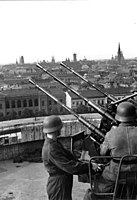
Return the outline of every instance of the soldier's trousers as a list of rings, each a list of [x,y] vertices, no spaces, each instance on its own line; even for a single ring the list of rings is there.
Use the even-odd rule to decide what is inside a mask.
[[[49,176],[47,186],[47,192],[49,200],[72,200],[72,193],[73,179],[73,175],[65,174],[61,175],[59,175]]]

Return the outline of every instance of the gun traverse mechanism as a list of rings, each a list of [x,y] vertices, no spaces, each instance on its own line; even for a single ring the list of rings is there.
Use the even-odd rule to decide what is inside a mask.
[[[66,106],[55,97],[52,95],[47,91],[41,87],[33,81],[30,78],[29,82],[33,84],[34,86],[40,90],[45,94],[49,96],[51,98],[56,102],[59,104],[73,115],[84,125],[90,130],[91,130],[90,138],[98,145],[99,145],[103,142],[101,141],[104,140],[104,134],[94,125],[90,123],[83,117],[77,114],[68,107]]]
[[[58,82],[67,88],[82,99],[84,100],[82,101],[84,101],[97,111],[97,112],[111,121],[115,124],[117,124],[117,121],[109,114],[105,111],[103,109],[99,108],[99,106],[94,103],[90,101],[86,98],[81,95],[71,87],[66,84],[63,82],[50,72],[44,68],[39,64],[36,64],[37,67],[41,69],[46,73],[50,75],[52,77]]]
[[[60,65],[64,67],[70,71],[81,79],[85,82],[89,84],[89,85],[97,90],[105,96],[112,101],[116,101],[117,99],[115,97],[104,92],[99,88],[94,85],[96,84],[94,84],[90,81],[86,79],[78,73],[72,69],[72,68],[68,66],[63,63],[60,63]]]

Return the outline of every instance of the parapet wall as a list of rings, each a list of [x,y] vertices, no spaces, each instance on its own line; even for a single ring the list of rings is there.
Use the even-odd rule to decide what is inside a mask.
[[[25,126],[21,128],[21,139],[17,140],[16,142],[4,145],[0,145],[0,152],[1,152],[0,156],[0,160],[12,159],[16,157],[26,150],[30,151],[30,150],[42,148],[42,147],[44,140],[44,135],[42,129],[43,129],[42,125],[35,125],[33,122],[32,126]],[[85,134],[90,134],[90,130],[82,124],[77,120],[63,120],[63,125],[64,123],[61,133],[62,136],[67,136],[72,135],[84,130]],[[87,116],[87,119],[90,123],[96,125],[94,126],[99,126],[100,120],[100,118],[90,118],[90,120]]]
[[[27,126],[22,128],[21,131],[21,135],[22,137],[21,142],[25,142],[29,141],[40,140],[44,139],[43,128],[43,126],[41,125],[34,125],[27,127]],[[85,132],[85,134],[90,134],[90,130],[85,126],[78,121],[76,120],[69,121],[67,120],[68,121],[63,121],[63,127],[61,131],[61,135],[63,136],[67,136],[72,135],[84,130]],[[89,123],[93,124],[98,127],[99,123],[100,123],[100,119],[88,119]]]

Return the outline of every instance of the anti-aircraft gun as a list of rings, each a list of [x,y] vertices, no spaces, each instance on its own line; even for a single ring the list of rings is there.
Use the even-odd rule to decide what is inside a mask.
[[[89,105],[93,108],[100,114],[103,116],[103,119],[107,119],[107,123],[105,128],[104,130],[104,125],[102,128],[101,125],[103,124],[100,125],[99,130],[104,136],[108,130],[107,128],[111,128],[113,124],[114,125],[117,125],[117,121],[115,120],[114,116],[111,115],[111,112],[109,113],[105,110],[94,103],[90,101],[81,95],[76,91],[72,88],[63,82],[54,75],[49,71],[43,67],[39,64],[36,64],[37,67],[42,70],[46,73],[47,73],[55,80],[64,86],[69,90],[78,96]],[[137,94],[133,94],[120,100],[114,101],[114,98],[110,96],[111,99],[113,104],[110,104],[113,106],[114,104],[114,106],[121,102],[126,100],[136,95],[137,95]],[[75,116],[76,116],[76,112],[75,114],[69,107],[69,112],[70,112]],[[108,94],[104,93],[106,94],[104,95],[108,97]],[[60,102],[57,99],[54,101]],[[76,73],[77,74],[78,73],[73,70],[75,74]],[[61,106],[62,106],[64,107],[65,106],[61,104]],[[50,96],[52,99],[53,97],[52,95],[52,97]],[[38,87],[39,89],[41,88],[39,87]],[[95,144],[97,144],[96,141]],[[85,80],[87,81],[86,78]],[[93,129],[92,131],[94,131]],[[34,85],[34,82],[33,83]],[[68,111],[68,108],[67,109]]]
[[[72,92],[76,95],[80,97],[84,102],[93,108],[101,115],[109,121],[109,123],[115,124],[116,126],[117,122],[110,114],[109,114],[102,108],[97,105],[91,101],[90,101],[86,98],[84,97],[71,87],[69,86],[54,75],[49,71],[39,64],[36,64],[37,67],[42,70],[46,73],[48,74],[55,80],[64,86],[66,87],[64,88],[66,88]],[[70,111],[70,108],[69,111],[70,112],[74,115],[75,116],[76,114],[76,113],[74,114],[74,112],[72,110]],[[98,146],[96,142],[95,141],[95,146],[98,151]],[[105,135],[103,132],[103,136]],[[100,128],[99,130],[101,131]],[[93,129],[92,131],[94,131]],[[64,105],[63,106],[64,108]]]
[[[90,156],[94,156],[96,155],[95,153],[99,154],[99,150],[98,152],[101,143],[103,142],[105,133],[106,133],[106,129],[105,132],[102,132],[103,129],[97,127],[88,122],[87,120],[77,114],[72,110],[68,107],[63,104],[57,99],[47,91],[42,88],[37,84],[31,80],[30,81],[30,82],[47,95],[63,107],[73,115],[83,124],[88,128],[91,132],[90,136],[85,136],[83,139],[87,141],[88,144],[88,148],[87,146],[86,150],[84,146],[84,150],[88,151]],[[41,66],[40,64],[35,65],[46,73],[48,73],[50,76],[61,84],[65,86],[68,90],[72,91],[72,92],[80,97],[84,101],[92,107],[100,114],[110,122],[111,126],[113,124],[117,125],[117,121],[115,120],[113,116],[112,116],[108,113],[105,110],[94,103],[93,103],[81,95],[76,91],[72,88],[64,83],[50,72]],[[131,95],[120,100],[115,101],[114,104],[114,105],[126,100],[136,95],[134,94]],[[89,141],[90,138],[90,143]],[[108,124],[107,125],[108,127]],[[87,140],[86,139],[87,137]]]

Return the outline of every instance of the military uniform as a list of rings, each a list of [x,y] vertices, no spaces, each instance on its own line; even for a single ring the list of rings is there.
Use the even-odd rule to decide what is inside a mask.
[[[100,153],[101,155],[105,155],[110,152],[110,155],[114,157],[121,157],[125,155],[130,155],[137,154],[137,124],[135,123],[122,123],[118,126],[120,127],[112,128],[112,130],[111,131],[107,133],[104,141],[102,145],[101,144],[101,149]],[[109,166],[106,166],[103,172],[103,177],[109,180],[115,180],[117,174],[117,170],[119,162],[119,159],[112,159]],[[130,165],[131,170],[134,166],[135,165]],[[122,170],[127,170],[127,167],[125,164],[125,169]]]
[[[102,193],[108,193],[113,191],[114,189],[115,182],[117,175],[120,158],[121,157],[125,155],[130,155],[137,154],[137,134],[136,113],[136,109],[134,105],[132,103],[128,102],[124,102],[120,104],[119,104],[117,108],[117,112],[116,113],[115,118],[119,123],[120,124],[116,127],[113,126],[110,131],[106,133],[104,141],[100,146],[100,154],[103,155],[110,155],[113,157],[110,162],[105,167],[102,173],[100,174],[96,174],[95,176],[93,188],[92,190],[88,189],[84,197],[84,200],[89,200],[100,199],[100,196],[94,194],[96,193],[93,192]],[[132,164],[128,165],[126,162],[122,165],[121,170],[126,171],[130,169],[130,170],[134,170],[136,166],[131,162]],[[101,198],[105,200],[105,196]],[[114,158],[114,157],[118,157],[119,158]]]
[[[75,158],[71,152],[65,149],[59,141],[46,138],[43,147],[42,152],[42,156],[45,168],[49,174],[49,176],[47,186],[47,192],[49,199],[50,200],[72,200],[72,194],[73,178],[73,174],[77,175],[79,174],[88,173],[88,163],[84,163],[75,159]]]
[[[113,157],[121,157],[125,155],[130,155],[137,154],[137,131],[136,114],[136,110],[133,104],[129,102],[123,102],[118,106],[116,116],[115,118],[120,122],[121,122],[118,127],[112,127],[110,131],[106,134],[104,141],[101,145],[100,148],[100,154],[103,155],[110,155]],[[120,158],[115,158],[110,161],[110,162],[104,169],[101,175],[98,175],[97,180],[95,184],[95,191],[100,192],[110,192],[114,185],[115,184],[115,180],[117,175]],[[126,165],[126,164],[122,166],[121,170],[126,171],[130,169],[130,170],[134,170],[135,166],[134,164],[128,165]]]

